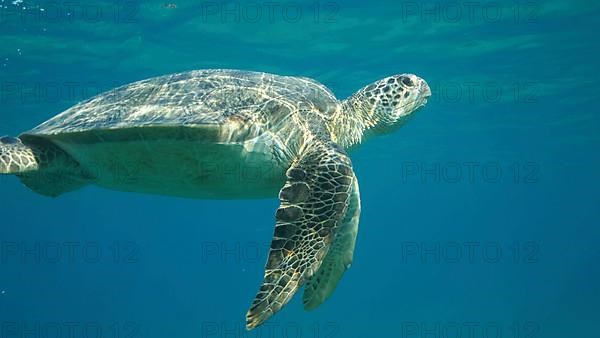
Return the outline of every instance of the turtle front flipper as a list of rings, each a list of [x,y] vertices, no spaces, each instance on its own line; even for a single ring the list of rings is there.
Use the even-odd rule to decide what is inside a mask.
[[[305,310],[312,310],[316,308],[332,295],[338,283],[341,279],[344,273],[352,264],[361,210],[359,188],[357,178],[353,177],[353,186],[349,205],[344,218],[340,225],[332,245],[319,270],[307,282],[304,290],[303,301]]]
[[[332,142],[314,139],[305,143],[298,156],[286,173],[287,181],[279,193],[280,206],[276,213],[276,225],[269,255],[265,269],[264,280],[247,314],[247,329],[253,329],[268,319],[285,305],[303,284],[317,272],[326,256],[347,211],[355,179],[351,163],[345,151]]]

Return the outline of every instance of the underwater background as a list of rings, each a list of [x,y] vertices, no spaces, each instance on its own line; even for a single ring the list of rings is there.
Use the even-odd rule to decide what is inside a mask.
[[[53,199],[35,194],[13,176],[0,176],[0,337],[582,337],[599,337],[600,299],[599,123],[600,51],[596,32],[600,27],[600,5],[593,1],[330,1],[218,2],[182,0],[132,2],[96,1],[1,1],[0,18],[0,135],[16,136],[84,99],[123,84],[159,75],[203,68],[232,68],[311,77],[325,84],[341,99],[379,78],[398,73],[415,73],[428,81],[433,93],[427,105],[398,131],[369,141],[350,153],[360,184],[363,209],[353,266],[347,271],[332,297],[314,312],[303,311],[300,293],[265,325],[247,333],[243,317],[261,283],[278,200],[196,200],[110,191],[91,186]]]

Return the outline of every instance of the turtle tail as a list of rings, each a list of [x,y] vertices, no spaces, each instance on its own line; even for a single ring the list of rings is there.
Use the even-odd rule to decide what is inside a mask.
[[[35,150],[31,147],[22,143],[19,138],[7,137],[0,137],[0,174],[16,174],[25,173],[39,170],[39,161]]]

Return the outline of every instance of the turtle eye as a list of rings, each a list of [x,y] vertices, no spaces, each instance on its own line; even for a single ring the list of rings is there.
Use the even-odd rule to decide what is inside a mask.
[[[412,87],[414,84],[412,80],[408,77],[402,77],[401,82],[405,85],[409,87]]]

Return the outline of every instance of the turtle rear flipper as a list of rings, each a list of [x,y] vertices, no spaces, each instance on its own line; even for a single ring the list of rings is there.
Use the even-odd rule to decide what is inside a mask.
[[[307,142],[287,172],[287,181],[279,195],[281,205],[276,214],[276,225],[262,285],[247,315],[247,329],[253,329],[268,319],[285,305],[305,282],[309,280],[319,269],[325,258],[348,209],[355,179],[350,160],[344,150],[331,142],[312,139]]]
[[[58,147],[46,141],[41,141],[23,142],[20,138],[6,137],[0,138],[0,174],[14,174],[20,178],[23,183],[32,190],[40,194],[54,197],[69,191],[75,190],[87,184],[81,177],[78,163]]]
[[[0,138],[0,174],[15,174],[39,170],[39,165],[38,160],[36,157],[36,150],[27,145],[23,144],[19,138],[8,137],[6,136]]]

